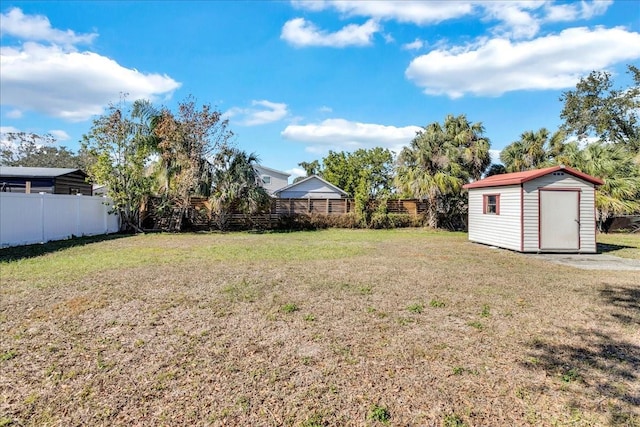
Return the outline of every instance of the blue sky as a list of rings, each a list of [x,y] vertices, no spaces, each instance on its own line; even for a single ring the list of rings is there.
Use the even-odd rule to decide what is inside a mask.
[[[257,153],[263,165],[300,175],[299,162],[323,158],[329,150],[350,150],[380,146],[399,151],[423,125],[443,120],[447,114],[466,114],[471,122],[482,122],[496,152],[519,137],[522,132],[546,127],[554,131],[560,123],[560,95],[592,70],[609,70],[620,84],[628,84],[626,64],[640,64],[640,2],[632,0],[563,2],[545,1],[254,1],[67,1],[6,1],[1,4],[0,122],[2,132],[19,131],[54,134],[60,144],[76,151],[80,137],[90,129],[92,118],[118,99],[121,92],[129,93],[129,99],[145,98],[172,108],[189,95],[226,113],[241,149]]]

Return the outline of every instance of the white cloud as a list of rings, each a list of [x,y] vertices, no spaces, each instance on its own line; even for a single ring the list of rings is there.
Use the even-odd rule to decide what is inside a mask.
[[[580,19],[589,19],[595,16],[603,14],[613,2],[613,0],[594,0],[589,2],[585,1],[559,5],[551,4],[545,4],[546,15],[544,19],[550,22],[572,21]]]
[[[467,94],[497,96],[510,91],[572,88],[581,76],[595,69],[600,70],[619,62],[640,58],[640,33],[631,32],[621,27],[607,29],[600,27],[593,29],[579,27],[565,30],[558,34],[516,43],[500,38],[487,40],[483,43],[463,50],[459,48],[434,50],[413,60],[406,70],[405,76],[423,89],[426,94],[447,96],[457,98]]]
[[[286,170],[285,172],[289,174],[290,174],[291,178],[294,179],[298,177],[305,177],[307,172],[303,169],[298,167],[294,167],[294,168]]]
[[[289,114],[287,104],[283,103],[277,103],[265,100],[254,100],[251,102],[252,108],[244,108],[234,107],[224,113],[224,116],[228,118],[240,116],[239,124],[246,126],[255,126],[275,122],[283,119]]]
[[[70,138],[68,134],[68,133],[63,130],[50,130],[49,133],[50,134],[58,141],[65,141],[69,139]]]
[[[331,149],[348,151],[360,148],[371,148],[379,146],[398,151],[404,146],[409,143],[422,128],[414,126],[399,127],[349,121],[344,119],[327,119],[318,124],[294,125],[287,126],[281,133],[283,138],[308,144],[307,151],[321,153]]]
[[[369,20],[361,25],[351,24],[347,25],[338,31],[331,33],[320,29],[312,23],[307,21],[303,18],[296,18],[286,22],[282,29],[280,38],[297,47],[313,46],[336,47],[338,48],[350,46],[365,46],[370,45],[374,34],[380,30],[378,23],[373,20]]]
[[[424,46],[424,42],[417,38],[412,42],[408,43],[402,45],[402,48],[406,50],[419,50]]]
[[[351,0],[311,1],[300,0],[292,2],[296,7],[312,11],[319,11],[329,9],[333,9],[347,16],[358,16],[369,17],[379,20],[395,20],[399,22],[412,23],[420,25],[440,22],[469,14],[473,11],[473,3],[458,1],[418,1],[406,0],[402,1],[392,0],[378,0],[374,1],[358,0]]]
[[[484,3],[485,12],[486,14],[485,19],[494,19],[500,22],[492,31],[504,37],[508,37],[517,39],[534,37],[538,32],[540,27],[539,19],[533,15],[533,10],[542,6],[544,3],[525,1],[511,1],[507,2],[488,2]]]
[[[323,106],[319,108],[319,111],[323,113],[331,113],[333,111],[331,107],[325,106]]]
[[[450,20],[471,16],[475,16],[487,22],[492,22],[496,25],[491,29],[491,33],[504,37],[523,39],[531,38],[538,34],[541,25],[547,22],[572,21],[591,18],[604,13],[613,2],[612,0],[585,0],[563,4],[557,4],[552,1],[508,0],[439,1],[387,0],[321,0],[317,1],[293,0],[292,4],[297,8],[315,12],[326,10],[333,10],[345,17],[364,17],[373,19],[379,22],[392,20],[402,23],[411,23],[422,26],[431,25]]]
[[[47,40],[53,44],[46,45],[29,40],[18,46],[2,46],[0,50],[0,66],[2,73],[0,84],[0,103],[21,112],[34,111],[70,121],[83,121],[103,112],[106,105],[117,100],[121,93],[128,93],[128,99],[154,99],[160,96],[170,96],[181,84],[166,75],[139,72],[122,66],[112,59],[93,52],[79,52],[68,44],[90,41],[95,35],[77,35],[71,31],[63,32],[52,28],[45,17],[24,15],[19,9],[12,9],[7,15],[3,15],[3,32],[9,32],[5,27],[5,20],[10,22],[10,34],[30,40],[37,39]],[[17,22],[27,23],[30,28],[21,30],[13,26]]]
[[[507,36],[514,39],[524,39],[534,37],[539,31],[542,24],[549,22],[555,22],[585,20],[604,13],[613,2],[609,0],[598,0],[574,2],[565,4],[555,4],[551,1],[541,2],[534,2],[526,0],[492,1],[480,2],[485,12],[485,19],[496,19],[499,23],[492,31],[503,37]]]
[[[387,33],[382,33],[382,35],[385,41],[385,43],[389,44],[395,42],[395,40],[393,36],[391,34]]]
[[[6,113],[6,117],[9,118],[14,119],[18,119],[22,117],[23,116],[23,112],[22,111],[17,109],[14,109]]]
[[[5,35],[13,36],[23,40],[38,41],[45,41],[60,45],[69,46],[82,43],[86,44],[91,42],[98,36],[96,33],[84,34],[77,34],[71,30],[62,31],[58,29],[52,28],[50,22],[46,16],[38,15],[25,15],[21,9],[14,7],[5,14],[0,14],[0,19],[2,22],[0,29],[0,34]]]
[[[489,152],[492,164],[501,164],[500,155],[500,154],[502,150],[490,149]]]

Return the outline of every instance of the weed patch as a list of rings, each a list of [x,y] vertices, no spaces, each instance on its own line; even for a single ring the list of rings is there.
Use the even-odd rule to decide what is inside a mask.
[[[299,310],[299,307],[294,303],[288,303],[281,306],[280,311],[282,311],[284,313],[293,313]]]
[[[415,303],[408,306],[407,309],[409,311],[412,313],[418,314],[422,313],[424,309],[424,305],[420,303]]]
[[[386,407],[377,405],[373,405],[370,409],[368,417],[370,421],[375,421],[380,422],[384,424],[388,424],[391,419],[391,415],[389,411]]]

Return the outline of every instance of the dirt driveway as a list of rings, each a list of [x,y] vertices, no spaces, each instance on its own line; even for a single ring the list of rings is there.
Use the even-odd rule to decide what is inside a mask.
[[[640,260],[622,258],[611,255],[603,254],[527,254],[527,256],[581,269],[594,270],[640,271]]]

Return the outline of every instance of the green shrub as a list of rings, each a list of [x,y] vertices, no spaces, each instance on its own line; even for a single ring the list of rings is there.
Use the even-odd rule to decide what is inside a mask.
[[[318,230],[330,228],[351,228],[349,229],[361,228],[361,222],[360,217],[354,212],[345,214],[321,214],[315,213],[307,215],[303,214],[290,215],[280,217],[276,228],[282,230]]]
[[[373,229],[391,229],[398,228],[421,227],[424,225],[424,220],[423,216],[416,216],[408,214],[388,213],[373,213],[369,227]]]

